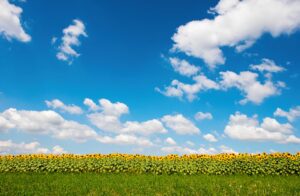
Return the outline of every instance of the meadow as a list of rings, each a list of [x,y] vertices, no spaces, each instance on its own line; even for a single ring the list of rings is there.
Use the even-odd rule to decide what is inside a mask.
[[[108,174],[86,173],[66,173],[68,174],[56,173],[47,174],[41,173],[11,173],[7,174],[0,174],[0,194],[3,195],[260,195],[300,195],[300,176],[244,176],[234,175],[226,176],[204,175],[193,175],[189,176],[179,175],[160,175],[138,174]]]
[[[183,155],[151,156],[123,154],[89,154],[83,155],[65,154],[61,155],[47,154],[5,155],[0,156],[0,195],[7,195],[188,195],[300,195],[300,154],[278,153],[264,154],[229,154],[207,155]]]

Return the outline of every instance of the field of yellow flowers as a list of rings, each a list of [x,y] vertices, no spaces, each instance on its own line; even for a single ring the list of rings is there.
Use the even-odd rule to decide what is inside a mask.
[[[37,173],[117,173],[142,174],[172,174],[195,175],[201,174],[218,175],[231,175],[235,174],[248,175],[300,175],[300,153],[295,154],[285,153],[275,153],[269,154],[264,153],[260,154],[228,154],[208,155],[198,154],[177,156],[179,155],[155,156],[120,154],[87,154],[83,155],[67,154],[58,155],[48,154],[7,155],[0,155],[0,173],[28,173],[32,172]]]

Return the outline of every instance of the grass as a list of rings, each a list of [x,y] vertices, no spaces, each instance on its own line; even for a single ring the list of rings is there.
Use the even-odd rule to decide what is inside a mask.
[[[57,173],[49,174],[44,174],[32,173],[33,174],[12,173],[2,174],[0,176],[0,194],[3,195],[300,195],[300,176],[214,176],[202,175],[198,176],[160,175],[147,175],[111,174],[97,174],[93,173],[75,174],[61,174]]]

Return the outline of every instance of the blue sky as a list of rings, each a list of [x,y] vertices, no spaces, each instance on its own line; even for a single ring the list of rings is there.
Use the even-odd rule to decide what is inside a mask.
[[[0,153],[109,153],[114,152],[155,154],[184,153],[263,152],[286,151],[294,153],[298,151],[300,143],[299,123],[300,111],[299,77],[300,3],[296,0],[241,1],[235,0],[205,1],[159,1],[143,2],[135,0],[129,1],[98,1],[94,0],[80,1],[24,1],[0,0],[0,44]]]

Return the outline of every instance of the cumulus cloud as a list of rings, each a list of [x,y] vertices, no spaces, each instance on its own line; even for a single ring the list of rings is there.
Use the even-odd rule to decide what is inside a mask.
[[[10,108],[1,113],[0,114],[0,118],[7,120],[3,122],[5,123],[9,122],[9,129],[15,129],[19,131],[30,133],[43,134],[49,134],[55,138],[64,139],[72,139],[80,142],[85,141],[88,139],[94,138],[97,134],[93,129],[86,125],[81,124],[75,121],[66,120],[56,112],[50,110],[44,111],[37,111],[19,110],[12,108]],[[6,127],[4,126],[0,124],[0,127]],[[0,130],[1,132],[6,130]]]
[[[290,108],[289,111],[285,111],[280,108],[277,108],[275,112],[274,111],[274,116],[284,117],[288,119],[288,121],[293,122],[296,118],[300,117],[300,106],[296,106],[298,107]]]
[[[88,106],[90,111],[97,111],[101,109],[100,106],[99,106],[92,100],[88,98],[85,98],[83,104],[84,102],[84,105]]]
[[[222,51],[222,47],[233,47],[239,52],[240,52],[250,47],[264,34],[269,34],[273,37],[277,37],[283,34],[291,34],[300,28],[300,1],[296,0],[248,0],[244,1],[232,0],[220,0],[216,6],[209,11],[214,12],[215,16],[213,19],[194,20],[177,28],[177,32],[173,35],[172,40],[174,41],[173,50],[181,51],[190,56],[201,58],[207,63],[210,68],[214,68],[216,65],[225,63],[225,58]]]
[[[192,101],[197,98],[197,94],[203,91],[212,90],[226,90],[232,88],[236,88],[241,91],[245,98],[239,102],[241,104],[246,104],[247,102],[251,102],[255,104],[260,104],[267,98],[271,96],[279,95],[281,92],[281,88],[285,87],[285,83],[281,81],[273,82],[267,74],[264,82],[259,81],[259,74],[249,71],[244,71],[237,73],[230,71],[226,71],[224,72],[220,72],[220,81],[217,82],[207,78],[204,74],[193,77],[194,83],[192,84],[183,83],[177,80],[173,80],[170,86],[168,86],[163,90],[156,88],[156,90],[166,96],[171,97],[176,97],[181,99],[185,96],[187,100]]]
[[[24,142],[19,143],[15,143],[10,140],[4,140],[0,141],[0,154],[43,154],[47,153],[58,154],[66,153],[66,151],[61,147],[57,145],[58,146],[55,146],[51,149],[41,147],[40,143],[35,141],[35,142],[26,143]]]
[[[84,24],[81,20],[75,19],[74,21],[73,19],[73,24],[69,25],[67,28],[63,29],[63,33],[62,42],[58,49],[60,49],[59,50],[56,56],[59,60],[66,61],[70,63],[71,64],[74,58],[76,58],[80,56],[80,54],[75,51],[73,47],[76,46],[78,46],[82,43],[79,41],[79,37],[82,36],[87,37],[87,34],[85,30],[85,26]]]
[[[1,116],[0,117],[0,132],[5,132],[15,127],[15,125],[5,118]]]
[[[211,89],[215,89],[215,90],[219,89],[219,84],[214,81],[208,78],[205,75],[201,74],[193,77],[194,83],[192,84],[186,84],[181,82],[177,80],[172,80],[171,85],[167,87],[166,86],[164,90],[161,90],[157,88],[155,89],[164,95],[170,97],[176,97],[181,98],[185,95],[188,100],[193,101],[196,97],[197,99],[197,93],[201,92],[202,91],[206,91]]]
[[[216,137],[214,135],[210,134],[205,134],[203,137],[204,139],[210,142],[217,142],[218,141]]]
[[[138,137],[134,135],[126,134],[119,134],[114,137],[106,136],[98,136],[97,139],[99,142],[107,144],[127,145],[132,145],[145,146],[153,146],[153,144],[149,139],[142,137]]]
[[[167,143],[169,145],[176,145],[177,144],[175,140],[170,137],[169,137],[165,139],[165,143]]]
[[[167,147],[163,147],[162,146],[161,151],[169,154],[171,153],[182,154],[198,154],[198,151],[197,150],[186,147],[178,146],[165,146]]]
[[[125,114],[129,113],[129,109],[127,105],[123,103],[119,102],[113,103],[106,99],[100,99],[99,101],[100,107],[103,113],[107,115],[120,116],[124,114]]]
[[[256,104],[261,104],[266,98],[280,94],[282,89],[286,88],[286,84],[282,81],[272,81],[272,73],[282,72],[286,69],[276,64],[273,60],[267,59],[262,59],[262,63],[257,65],[250,65],[250,69],[256,71],[260,72],[260,74],[252,71],[241,71],[240,73],[236,73],[232,71],[224,71],[219,73],[219,77],[213,80],[208,78],[202,73],[192,78],[194,82],[190,84],[181,82],[177,80],[173,80],[169,86],[167,86],[162,90],[156,87],[155,90],[164,95],[168,97],[176,97],[181,100],[184,98],[191,102],[197,98],[199,93],[210,90],[221,90],[225,91],[231,88],[236,88],[241,91],[242,94],[245,98],[239,101],[240,104],[245,104],[249,102]],[[210,118],[209,114],[199,113],[198,116],[198,120],[205,117]],[[261,73],[266,73],[263,75],[264,81],[261,81]]]
[[[120,121],[120,117],[121,115],[129,113],[129,109],[127,105],[123,103],[119,102],[113,103],[110,101],[106,99],[100,99],[99,101],[99,105],[96,105],[92,100],[86,99],[85,99],[84,103],[90,107],[90,110],[101,110],[98,112],[92,113],[86,116],[88,117],[88,118],[91,122],[93,124],[98,128],[104,131],[113,132],[120,132],[123,126],[121,122]]]
[[[109,132],[119,132],[122,128],[122,124],[120,121],[119,117],[117,116],[110,115],[106,115],[102,113],[92,113],[87,116],[91,123],[101,130]]]
[[[177,72],[182,75],[185,76],[189,77],[197,74],[200,70],[200,68],[192,64],[191,64],[185,60],[182,60],[178,58],[169,58],[169,60],[175,72]]]
[[[212,120],[213,119],[213,115],[211,113],[207,112],[208,113],[201,112],[197,112],[194,117],[197,121],[198,119],[198,121],[207,119],[208,120]]]
[[[48,107],[54,109],[59,109],[64,112],[66,112],[72,114],[82,114],[83,112],[81,108],[80,107],[73,104],[71,105],[66,105],[61,101],[57,99],[55,99],[51,101],[46,100],[45,102]]]
[[[161,118],[162,122],[165,123],[165,126],[171,129],[177,133],[178,134],[184,135],[187,134],[198,134],[200,133],[200,129],[195,126],[193,122],[186,118],[181,114],[178,114],[174,115],[166,115]]]
[[[91,111],[95,111],[93,113],[86,115],[91,122],[93,124],[100,129],[104,131],[117,133],[121,134],[132,134],[149,135],[157,133],[167,133],[167,131],[163,125],[158,119],[154,119],[141,122],[135,121],[129,121],[121,122],[120,117],[125,114],[129,113],[129,109],[127,105],[123,103],[119,102],[113,103],[106,99],[99,99],[99,105],[96,104],[91,100],[87,98],[84,100],[84,104],[88,106]]]
[[[190,141],[187,141],[186,144],[190,146],[194,146],[195,145],[194,142]]]
[[[264,60],[263,58],[261,64],[253,65],[255,64],[250,65],[250,67],[252,70],[256,70],[260,72],[265,72],[274,73],[281,72],[285,70],[286,69],[281,66],[277,65],[276,65],[274,61],[269,59],[264,58]]]
[[[170,154],[170,153],[181,154],[209,154],[226,153],[238,153],[231,148],[223,145],[217,148],[209,147],[211,148],[205,148],[201,147],[198,149],[194,149],[186,147],[176,145],[174,146],[166,146],[161,148],[161,151]]]
[[[55,154],[64,154],[68,152],[66,151],[61,147],[58,145],[57,145],[52,148],[52,152],[50,153]]]
[[[231,153],[232,153],[236,154],[237,152],[231,148],[227,146],[223,145],[221,145],[220,148],[220,152],[223,153],[228,153],[226,154]]]
[[[238,74],[234,72],[230,71],[225,71],[227,72],[220,72],[221,78],[220,85],[224,88],[222,89],[226,89],[234,87],[238,89],[244,94],[245,98],[245,99],[241,100],[239,103],[244,104],[250,101],[256,104],[258,104],[262,103],[264,99],[268,97],[280,94],[280,88],[283,86],[279,83],[275,84],[269,79],[265,79],[267,80],[263,83],[261,83],[258,79],[258,74],[249,71],[245,71],[241,72]]]
[[[0,16],[0,35],[4,36],[8,40],[12,39],[16,39],[22,42],[27,42],[31,41],[31,37],[24,30],[21,23],[21,18],[22,8],[10,3],[8,0],[0,0],[0,11],[1,9]]]
[[[299,143],[299,138],[293,135],[293,126],[288,123],[284,124],[280,124],[277,120],[268,117],[264,118],[262,123],[260,124],[256,117],[257,116],[252,117],[248,117],[248,116],[244,114],[238,113],[231,115],[228,123],[225,128],[224,133],[228,136],[233,139],[241,140],[264,141],[272,141],[280,143]]]
[[[132,121],[128,121],[124,123],[121,132],[126,133],[139,134],[148,135],[156,133],[167,133],[167,131],[163,125],[159,120],[155,119],[151,120],[150,120],[142,122]]]

